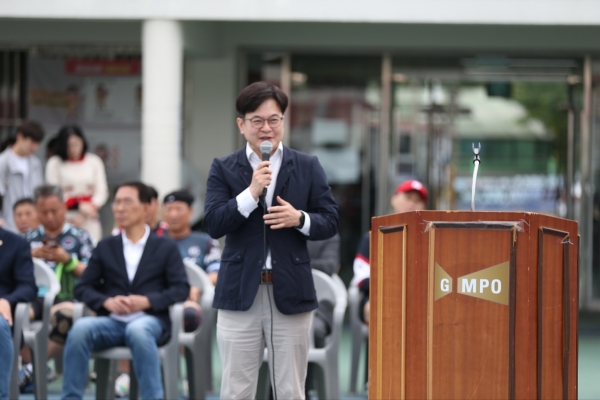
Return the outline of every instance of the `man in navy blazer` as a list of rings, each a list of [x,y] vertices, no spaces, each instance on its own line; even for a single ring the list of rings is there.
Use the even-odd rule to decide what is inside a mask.
[[[12,316],[17,303],[22,302],[29,302],[35,299],[37,292],[33,270],[30,248],[25,239],[12,233],[0,228],[0,399],[8,399],[10,375],[14,355],[11,328],[13,324]]]
[[[65,363],[62,399],[81,399],[85,388],[90,352],[117,346],[128,346],[131,350],[133,363],[143,399],[162,399],[164,395],[157,344],[166,341],[170,328],[169,307],[176,302],[182,302],[188,297],[189,287],[186,272],[176,244],[172,240],[154,235],[144,221],[151,201],[151,195],[146,185],[140,182],[121,184],[117,191],[113,205],[116,223],[123,228],[121,234],[103,239],[93,251],[87,267],[75,289],[75,297],[97,312],[98,317],[86,317],[77,321],[68,335],[64,355]]]
[[[205,229],[214,238],[226,237],[213,306],[218,309],[217,338],[223,364],[221,398],[228,399],[254,398],[256,391],[258,374],[266,339],[275,398],[288,399],[303,399],[307,360],[311,312],[318,307],[306,241],[327,239],[337,233],[339,217],[337,207],[323,169],[316,158],[282,146],[283,116],[288,103],[287,97],[277,86],[264,82],[257,82],[244,89],[237,98],[236,107],[239,115],[237,125],[247,142],[246,147],[226,157],[214,160],[209,174],[205,204]],[[268,141],[272,147],[269,161],[262,161],[261,145]]]

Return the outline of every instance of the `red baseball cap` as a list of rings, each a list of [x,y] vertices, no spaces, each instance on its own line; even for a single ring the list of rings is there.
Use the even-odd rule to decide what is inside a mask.
[[[396,189],[395,194],[412,191],[418,192],[421,196],[422,200],[426,203],[428,198],[428,194],[427,190],[424,185],[420,182],[416,180],[408,180],[401,183]]]

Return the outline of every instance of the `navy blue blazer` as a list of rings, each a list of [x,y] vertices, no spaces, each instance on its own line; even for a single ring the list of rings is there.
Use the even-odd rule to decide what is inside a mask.
[[[16,234],[0,228],[0,298],[7,299],[13,310],[18,302],[29,302],[35,300],[37,293],[37,287],[35,282],[33,266],[30,247],[26,240]]]
[[[106,299],[119,295],[137,294],[147,296],[151,304],[151,309],[144,311],[148,314],[156,316],[160,321],[166,332],[170,332],[171,326],[168,309],[173,303],[186,301],[190,289],[184,266],[175,242],[167,238],[150,233],[136,273],[130,284],[127,273],[123,250],[122,236],[118,235],[105,238],[98,243],[74,291],[75,298],[83,302],[100,315],[109,315],[109,311],[104,308],[103,304]]]
[[[267,241],[271,254],[273,273],[273,287],[275,303],[281,313],[289,315],[310,311],[317,308],[317,302],[306,240],[323,240],[334,236],[338,230],[339,217],[337,207],[323,169],[315,157],[284,147],[281,167],[278,175],[273,197],[273,205],[277,205],[275,197],[279,196],[297,209],[305,212],[311,217],[310,233],[308,237],[295,228],[273,230],[267,225]],[[247,158],[245,147],[228,156],[214,160],[208,178],[205,205],[205,229],[214,239],[226,235],[226,242],[222,255],[213,308],[244,311],[252,307],[260,282],[260,274],[264,264],[263,237],[264,222],[263,217],[263,197],[260,205],[246,218],[238,211],[236,196],[248,188],[252,180],[253,170]]]

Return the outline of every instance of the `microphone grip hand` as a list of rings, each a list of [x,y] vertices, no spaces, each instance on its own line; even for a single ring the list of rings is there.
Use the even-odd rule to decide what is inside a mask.
[[[253,173],[252,180],[249,187],[252,195],[254,199],[258,201],[258,197],[262,195],[266,194],[267,187],[271,182],[271,176],[272,172],[269,167],[271,163],[268,161],[262,161],[257,167]]]

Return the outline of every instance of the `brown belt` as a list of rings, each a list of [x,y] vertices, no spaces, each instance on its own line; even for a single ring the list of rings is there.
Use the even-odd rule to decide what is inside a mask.
[[[268,284],[273,282],[272,271],[270,270],[264,270],[262,271],[261,272],[261,284],[264,283]]]

